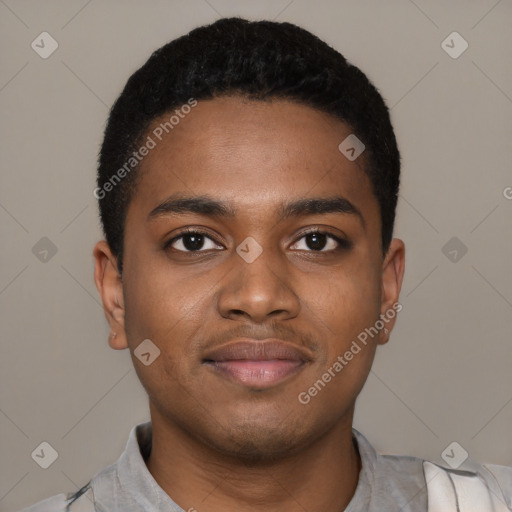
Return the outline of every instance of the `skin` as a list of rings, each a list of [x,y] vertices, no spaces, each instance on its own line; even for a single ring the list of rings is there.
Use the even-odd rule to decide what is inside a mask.
[[[337,145],[351,133],[350,127],[330,115],[284,99],[258,103],[235,96],[200,102],[141,162],[141,176],[127,214],[122,280],[118,272],[117,261],[104,240],[94,246],[95,279],[111,330],[118,335],[108,340],[112,349],[130,349],[135,369],[149,397],[154,444],[146,465],[158,484],[182,509],[213,512],[229,510],[243,511],[338,512],[349,504],[357,485],[361,462],[351,437],[355,401],[369,374],[377,345],[387,343],[390,334],[381,331],[306,405],[299,402],[298,394],[308,390],[351,345],[352,341],[398,301],[404,272],[405,244],[396,237],[383,257],[379,206],[364,170],[364,153],[352,163],[340,153]],[[259,338],[276,337],[307,347],[313,359],[291,378],[262,391],[229,381],[201,363],[206,351],[241,336]],[[197,214],[163,215],[147,221],[148,213],[173,193],[204,195],[231,202],[236,211],[234,219]],[[343,195],[360,211],[365,223],[355,214],[325,213],[278,220],[276,212],[280,202],[307,197],[326,197]],[[188,252],[183,237],[164,250],[164,245],[186,227],[200,228],[209,232],[200,251]],[[132,352],[147,337],[162,351],[151,365],[145,367]],[[235,250],[250,235],[264,248],[260,256],[249,264]],[[351,248],[336,250],[337,242],[329,236],[314,243],[302,231],[314,226],[353,243]],[[148,133],[165,119],[168,115],[156,120]],[[385,324],[391,332],[395,319]]]

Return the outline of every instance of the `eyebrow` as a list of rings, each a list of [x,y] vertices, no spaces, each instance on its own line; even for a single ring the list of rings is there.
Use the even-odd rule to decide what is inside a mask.
[[[198,196],[185,196],[178,194],[173,194],[152,210],[147,217],[147,221],[169,215],[177,216],[189,213],[222,218],[235,218],[236,210],[231,203],[218,200],[206,195]],[[341,196],[334,196],[325,198],[321,197],[305,198],[281,203],[277,210],[278,221],[282,221],[292,217],[297,217],[318,214],[329,214],[333,213],[354,215],[358,217],[364,229],[366,224],[363,216],[359,209],[347,199]]]

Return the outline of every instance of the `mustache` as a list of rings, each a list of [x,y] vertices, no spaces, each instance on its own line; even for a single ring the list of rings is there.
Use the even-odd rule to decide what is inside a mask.
[[[219,333],[214,333],[205,340],[197,342],[196,347],[201,351],[215,348],[224,344],[236,338],[247,338],[259,340],[270,338],[275,338],[290,342],[292,344],[305,347],[315,354],[318,350],[318,344],[310,333],[298,332],[289,327],[277,322],[273,322],[270,324],[264,325],[240,325],[230,330]]]

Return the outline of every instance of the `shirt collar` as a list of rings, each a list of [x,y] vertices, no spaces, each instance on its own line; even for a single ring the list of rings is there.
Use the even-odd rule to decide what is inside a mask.
[[[152,441],[152,426],[150,421],[135,426],[131,429],[125,450],[119,459],[117,465],[117,470],[121,492],[143,508],[146,512],[158,512],[163,511],[178,512],[183,511],[165,492],[158,484],[147,468],[145,461],[151,451]]]

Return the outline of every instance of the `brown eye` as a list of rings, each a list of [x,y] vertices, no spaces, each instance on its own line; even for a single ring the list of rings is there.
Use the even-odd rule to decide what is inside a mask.
[[[164,249],[167,249],[171,247],[178,252],[201,252],[219,247],[209,235],[204,232],[196,230],[187,230],[174,237],[166,243]],[[176,244],[179,247],[175,247]],[[207,243],[209,240],[210,244]]]
[[[350,247],[351,245],[349,241],[336,236],[331,233],[315,229],[302,234],[298,241],[293,245],[297,245],[300,240],[304,239],[306,243],[302,244],[306,247],[297,249],[315,252],[330,252]]]

